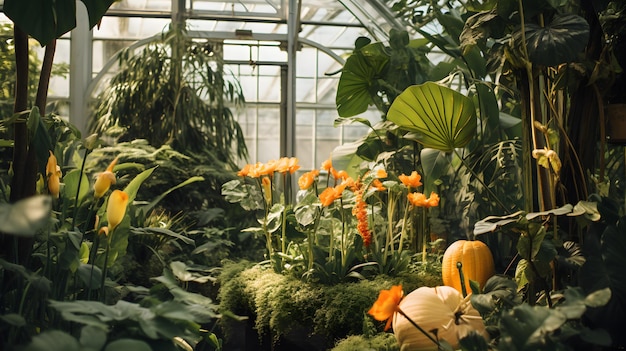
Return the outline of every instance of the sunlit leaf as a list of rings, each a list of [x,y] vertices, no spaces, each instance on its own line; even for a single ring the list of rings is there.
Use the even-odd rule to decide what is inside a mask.
[[[387,119],[404,129],[416,133],[416,140],[425,146],[446,152],[450,152],[456,148],[464,147],[475,136],[477,123],[475,107],[471,99],[456,91],[433,82],[427,82],[421,85],[415,85],[408,88],[395,99],[388,112]]]

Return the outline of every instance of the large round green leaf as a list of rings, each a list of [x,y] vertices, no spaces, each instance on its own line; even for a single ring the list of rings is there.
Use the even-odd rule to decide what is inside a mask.
[[[375,81],[380,75],[390,58],[385,54],[385,49],[383,43],[373,43],[356,50],[346,61],[342,70],[338,85],[336,97],[336,105],[339,116],[344,117],[349,117],[357,115],[366,111],[369,105],[373,103],[371,95],[375,94],[374,87]]]
[[[556,66],[563,63],[570,62],[576,59],[586,46],[589,38],[589,26],[585,19],[577,15],[569,14],[556,16],[548,25],[542,27],[532,23],[526,24],[525,32],[526,36],[526,42],[529,58],[532,63],[545,66]],[[514,35],[514,41],[521,44],[521,31],[517,31]]]
[[[415,139],[425,146],[446,152],[450,152],[456,148],[463,147],[468,144],[475,134],[477,124],[475,107],[471,99],[456,91],[433,82],[427,82],[421,85],[415,85],[408,88],[395,99],[388,112],[387,119],[401,127],[415,133]]]

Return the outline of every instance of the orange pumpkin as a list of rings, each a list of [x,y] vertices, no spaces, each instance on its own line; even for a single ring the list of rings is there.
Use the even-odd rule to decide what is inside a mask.
[[[467,294],[471,292],[469,280],[477,281],[480,284],[481,288],[485,286],[486,281],[495,274],[495,266],[492,254],[488,246],[482,242],[477,240],[472,241],[464,240],[458,240],[449,246],[444,253],[442,264],[442,276],[444,285],[454,287],[457,291],[462,292],[460,276],[457,266],[457,262],[461,262]]]

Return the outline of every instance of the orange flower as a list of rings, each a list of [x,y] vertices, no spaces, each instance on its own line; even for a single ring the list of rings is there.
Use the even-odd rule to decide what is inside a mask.
[[[379,179],[374,179],[371,184],[371,186],[377,189],[377,191],[385,191],[386,189],[382,183]]]
[[[291,174],[296,173],[294,172],[300,168],[298,164],[298,159],[294,157],[288,158],[289,157],[284,157],[279,160],[277,165],[276,170],[277,171],[284,174],[288,172]]]
[[[363,240],[364,246],[367,248],[371,245],[371,233],[369,229],[367,211],[367,204],[362,198],[363,193],[363,189],[360,183],[355,183],[354,187],[355,188],[355,205],[352,211],[353,215],[357,218],[357,228]]]
[[[107,218],[108,226],[111,232],[119,225],[125,216],[126,210],[128,204],[129,198],[128,194],[123,191],[119,190],[114,190],[109,197],[107,208]]]
[[[327,187],[319,196],[319,198],[321,202],[323,207],[327,207],[331,205],[335,200],[341,197],[342,193],[345,188],[345,186],[340,185],[336,187]]]
[[[387,290],[381,290],[378,298],[368,312],[371,315],[378,321],[388,321],[385,327],[385,331],[391,327],[392,318],[395,312],[399,311],[399,304],[403,296],[402,285],[396,285]]]
[[[408,193],[407,197],[410,203],[415,206],[420,207],[430,208],[431,207],[438,206],[440,197],[433,191],[428,199],[423,193],[415,192],[417,193]]]
[[[46,175],[48,178],[48,191],[53,197],[58,198],[60,191],[60,179],[62,175],[61,168],[57,165],[57,160],[52,151],[49,151],[49,157],[46,166]]]
[[[298,183],[299,186],[301,190],[306,190],[310,188],[313,184],[317,175],[319,174],[319,170],[312,170],[312,171],[305,173],[299,178]]]
[[[321,169],[326,171],[330,171],[332,167],[332,160],[329,158],[322,163],[321,168]]]
[[[250,172],[253,166],[251,164],[247,164],[236,174],[241,177],[246,177]]]
[[[97,199],[101,198],[109,189],[111,185],[116,183],[116,178],[114,172],[113,174],[113,169],[118,160],[117,156],[109,165],[105,171],[97,175],[96,180],[94,184],[94,197]]]
[[[403,174],[398,177],[402,183],[406,186],[410,188],[416,188],[422,185],[421,180],[421,175],[415,171],[413,171],[410,176]]]
[[[276,170],[279,163],[279,162],[275,160],[271,160],[264,164],[260,164],[260,175],[264,175],[273,176],[273,174]]]
[[[376,178],[381,179],[387,178],[388,176],[388,175],[385,169],[379,168],[376,173]]]

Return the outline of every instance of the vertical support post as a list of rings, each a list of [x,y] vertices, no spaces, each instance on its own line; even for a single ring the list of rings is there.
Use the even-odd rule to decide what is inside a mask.
[[[89,20],[87,10],[82,1],[76,0],[76,27],[71,31],[70,56],[70,71],[69,78],[70,88],[69,90],[70,102],[69,118],[71,123],[76,126],[84,137],[87,130],[87,100],[89,97],[84,95],[92,78],[92,63],[93,49],[92,45],[93,33],[89,28]]]
[[[289,0],[287,24],[288,28],[287,57],[287,99],[285,127],[282,131],[284,139],[284,145],[281,145],[281,156],[290,157],[295,156],[295,135],[296,97],[296,54],[298,47],[298,39],[300,28],[300,0]]]

